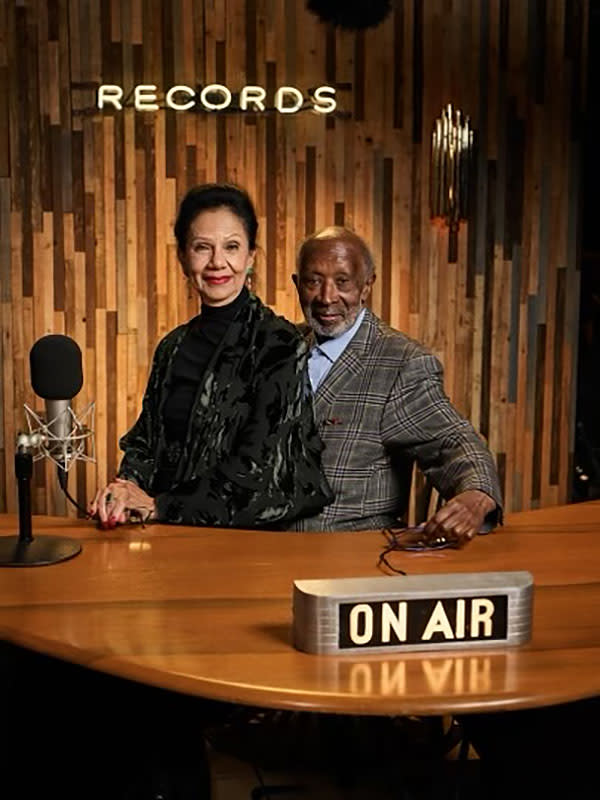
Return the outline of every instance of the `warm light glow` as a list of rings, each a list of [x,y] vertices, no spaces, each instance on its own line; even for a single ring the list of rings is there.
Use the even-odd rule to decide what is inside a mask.
[[[128,548],[130,552],[134,552],[151,551],[152,547],[150,542],[146,541],[135,540],[128,543]]]
[[[463,695],[483,693],[508,689],[513,682],[508,679],[509,671],[499,668],[499,662],[506,663],[506,656],[477,655],[468,657],[433,658],[408,662],[404,661],[356,662],[349,664],[347,679],[349,690],[352,694],[368,695],[372,694],[401,696],[411,691],[424,680],[429,692],[436,695]],[[497,664],[496,672],[497,686],[492,679],[492,664]]]
[[[449,103],[439,118],[435,120],[432,137],[430,185],[430,197],[431,217],[441,218],[451,227],[456,227],[459,221],[467,218],[470,169],[473,152],[474,139],[469,117],[459,110],[454,110]]]

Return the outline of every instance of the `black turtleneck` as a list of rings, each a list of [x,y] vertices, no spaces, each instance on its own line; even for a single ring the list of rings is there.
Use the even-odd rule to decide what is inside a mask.
[[[249,290],[244,286],[238,296],[229,304],[222,306],[203,306],[200,314],[191,321],[185,336],[175,356],[171,376],[171,388],[164,406],[164,418],[167,441],[184,443],[192,407],[203,375],[216,349],[225,336],[228,327],[233,320],[249,300]]]

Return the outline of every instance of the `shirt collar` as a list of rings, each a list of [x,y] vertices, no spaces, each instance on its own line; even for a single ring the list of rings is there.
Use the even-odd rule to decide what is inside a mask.
[[[359,313],[353,325],[340,336],[327,339],[320,342],[316,341],[314,347],[322,353],[333,363],[337,360],[355,335],[363,320],[365,313],[364,307]]]

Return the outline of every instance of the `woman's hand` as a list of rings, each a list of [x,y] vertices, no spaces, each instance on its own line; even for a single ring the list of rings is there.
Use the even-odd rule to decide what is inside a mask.
[[[138,486],[135,482],[121,478],[117,478],[102,489],[98,491],[94,499],[88,506],[88,513],[93,517],[97,517],[103,528],[112,528],[130,521],[135,517],[139,517],[143,521],[149,521],[155,518],[156,508],[154,499]]]

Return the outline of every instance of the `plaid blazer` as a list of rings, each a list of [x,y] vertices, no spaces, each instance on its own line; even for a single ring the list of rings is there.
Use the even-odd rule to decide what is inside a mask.
[[[458,413],[444,393],[442,367],[439,361],[420,344],[386,325],[367,309],[364,319],[354,337],[318,388],[314,400],[315,414],[320,434],[325,447],[322,457],[323,469],[336,498],[317,515],[295,521],[295,530],[366,530],[395,524],[407,508],[414,459],[445,500],[467,489],[479,489],[493,497],[501,509],[501,492],[496,468],[490,452],[471,424]]]

